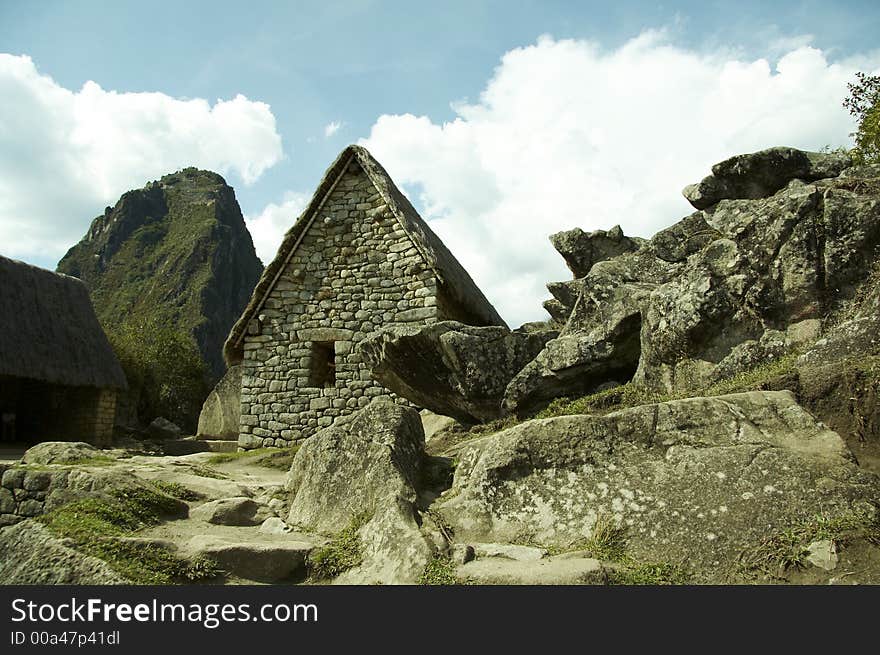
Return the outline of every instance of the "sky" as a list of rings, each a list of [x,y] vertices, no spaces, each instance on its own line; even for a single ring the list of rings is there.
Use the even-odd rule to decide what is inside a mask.
[[[0,254],[52,269],[98,215],[126,191],[190,165],[220,172],[234,188],[261,260],[268,263],[334,157],[350,142],[365,145],[384,166],[511,326],[545,318],[546,283],[571,277],[547,236],[564,229],[608,229],[619,223],[627,234],[647,237],[692,212],[679,190],[709,173],[712,164],[736,154],[784,144],[811,150],[850,145],[854,123],[841,105],[856,71],[880,74],[880,5],[874,1],[680,2],[449,1],[429,3],[365,0],[306,2],[90,2],[0,0]]]

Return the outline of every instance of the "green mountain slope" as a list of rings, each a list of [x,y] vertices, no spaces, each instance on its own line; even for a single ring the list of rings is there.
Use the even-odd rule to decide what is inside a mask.
[[[94,219],[88,232],[59,262],[58,271],[82,279],[88,286],[99,318],[108,332],[157,320],[193,338],[213,380],[219,379],[225,367],[222,358],[222,345],[231,326],[241,313],[262,271],[232,188],[216,173],[189,168],[124,194],[116,204]]]

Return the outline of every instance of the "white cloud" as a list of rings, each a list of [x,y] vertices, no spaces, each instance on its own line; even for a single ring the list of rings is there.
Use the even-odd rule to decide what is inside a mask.
[[[361,141],[409,192],[416,192],[425,216],[511,325],[547,318],[539,303],[549,297],[544,284],[571,276],[547,239],[550,233],[575,227],[590,230],[622,225],[626,233],[647,237],[692,211],[679,190],[709,173],[710,165],[732,155],[782,144],[808,149],[849,144],[853,123],[840,104],[855,70],[880,66],[880,52],[830,64],[821,51],[799,43],[777,60],[740,61],[729,54],[695,52],[671,45],[660,32],[647,32],[611,52],[589,42],[541,37],[535,45],[508,51],[476,103],[452,105],[458,117],[440,125],[421,115],[383,115],[374,123],[369,138]]]
[[[270,203],[256,216],[245,215],[246,224],[251,234],[258,257],[267,265],[275,256],[284,234],[287,230],[291,228],[308,203],[310,198],[307,194],[287,192],[280,204]]]
[[[326,139],[336,134],[343,125],[343,123],[339,121],[333,121],[325,126],[324,131],[324,135]]]
[[[282,158],[281,140],[269,105],[238,95],[231,100],[175,99],[162,93],[122,93],[105,90],[90,80],[78,92],[66,89],[47,76],[40,74],[29,57],[0,54],[0,193],[0,253],[9,256],[44,260],[57,259],[85,233],[90,220],[128,189],[141,187],[148,181],[189,165],[239,177],[247,186]]]

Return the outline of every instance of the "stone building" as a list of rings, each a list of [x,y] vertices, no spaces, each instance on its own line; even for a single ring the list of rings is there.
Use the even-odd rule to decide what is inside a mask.
[[[78,279],[59,274],[0,256],[0,414],[3,420],[3,439],[23,442],[78,440],[106,446],[112,439],[117,390],[127,388],[125,376],[97,319],[85,285]]]
[[[447,319],[473,325],[506,325],[471,278],[395,185],[381,165],[363,147],[348,146],[328,169],[308,206],[286,235],[274,260],[266,268],[243,315],[234,326],[223,349],[228,365],[242,364],[239,446],[246,448],[287,445],[301,441],[337,418],[367,405],[374,397],[394,395],[371,378],[355,345],[369,333],[386,326],[427,324]]]

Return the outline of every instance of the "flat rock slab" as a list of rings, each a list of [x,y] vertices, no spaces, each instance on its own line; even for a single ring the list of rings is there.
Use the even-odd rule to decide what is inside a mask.
[[[300,541],[266,541],[238,542],[207,535],[197,535],[188,542],[186,549],[194,557],[201,557],[213,561],[227,573],[244,579],[259,582],[275,582],[305,577],[307,557],[316,544]]]
[[[476,557],[481,558],[501,557],[513,560],[529,562],[530,561],[537,561],[547,557],[548,551],[543,548],[512,544],[484,543],[473,543],[472,546]]]
[[[500,558],[477,559],[458,567],[456,573],[459,578],[468,580],[473,583],[488,585],[599,585],[606,584],[608,579],[608,570],[599,560],[588,558],[567,558],[555,557],[536,561],[523,561]]]
[[[250,497],[254,495],[253,489],[236,481],[211,478],[197,475],[185,468],[181,467],[179,471],[167,468],[155,471],[145,470],[134,471],[135,474],[144,479],[178,483],[189,489],[198,493],[210,500],[233,497]]]
[[[358,346],[373,377],[385,387],[419,406],[466,423],[491,421],[501,416],[501,399],[510,380],[542,350],[547,341],[556,336],[556,331],[525,332],[508,330],[499,326],[474,327],[451,321],[445,321],[420,327],[395,326],[370,334]]]
[[[563,546],[590,538],[600,517],[608,517],[625,529],[627,553],[638,561],[676,563],[685,561],[700,581],[724,582],[735,567],[740,554],[790,526],[820,514],[830,519],[868,508],[880,495],[879,478],[860,469],[840,436],[800,408],[791,392],[752,392],[708,398],[694,398],[625,409],[604,416],[576,415],[529,421],[507,430],[463,444],[451,491],[434,505],[462,543],[514,541],[525,537],[542,544]]]

